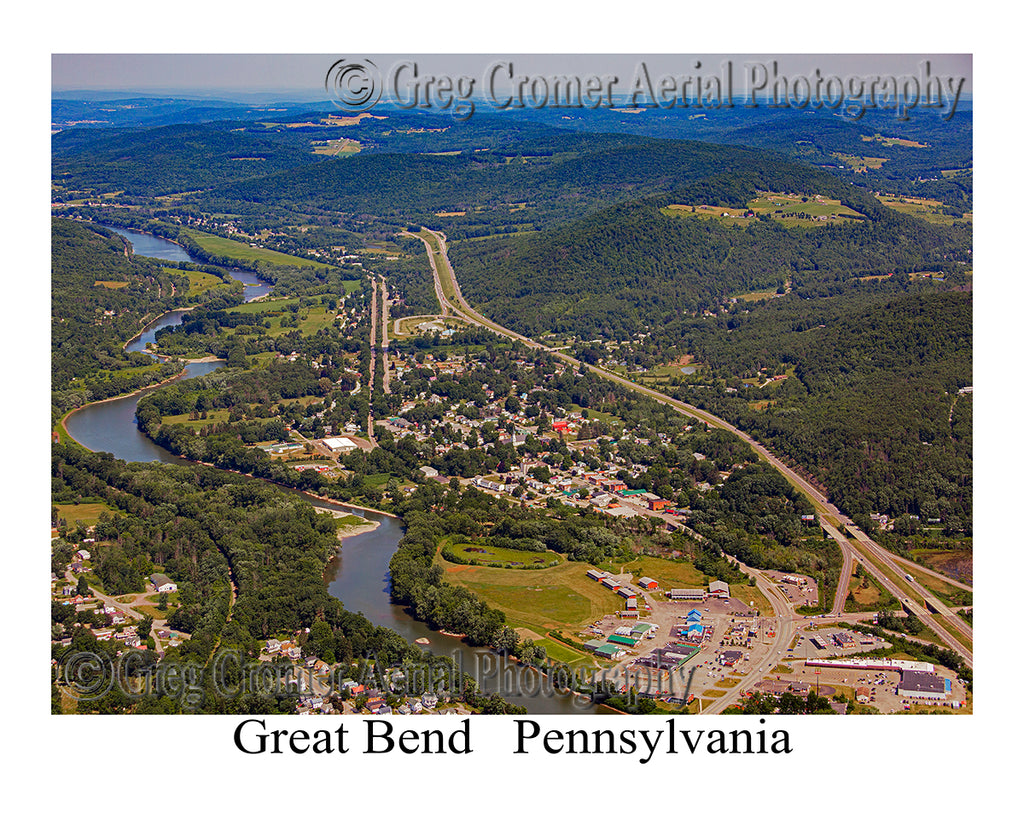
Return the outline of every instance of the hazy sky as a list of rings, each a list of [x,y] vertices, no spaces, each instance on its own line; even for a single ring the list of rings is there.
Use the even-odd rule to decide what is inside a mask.
[[[964,77],[963,92],[972,92],[972,55],[915,54],[909,55],[799,54],[752,55],[740,54],[596,54],[592,55],[512,54],[397,54],[347,53],[310,55],[247,54],[53,54],[51,90],[107,90],[156,92],[185,91],[216,96],[218,91],[239,94],[284,94],[300,97],[323,97],[325,72],[338,59],[371,59],[384,74],[400,60],[415,60],[421,74],[481,77],[494,60],[512,61],[516,75],[593,74],[617,74],[627,84],[642,60],[653,78],[662,75],[717,74],[723,61],[732,61],[737,93],[742,95],[747,76],[746,63],[777,63],[780,76],[812,76],[815,68],[838,77],[919,74],[922,61],[930,60],[931,74]]]

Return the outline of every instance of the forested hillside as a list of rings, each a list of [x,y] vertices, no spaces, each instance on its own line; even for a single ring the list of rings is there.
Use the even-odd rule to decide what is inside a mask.
[[[497,207],[508,218],[510,207],[525,208],[529,227],[579,216],[593,208],[645,194],[670,191],[705,180],[740,177],[744,190],[752,190],[769,178],[796,190],[813,183],[819,189],[863,197],[861,193],[816,169],[787,163],[777,155],[736,147],[710,146],[705,143],[620,137],[583,137],[567,134],[503,150],[468,152],[453,156],[373,153],[319,163],[312,166],[218,187],[191,200],[206,209],[243,212],[254,203],[264,206],[310,208],[315,212],[337,211],[374,214],[404,224],[405,219],[438,226],[448,222],[438,213],[466,213],[470,220]]]
[[[717,308],[728,295],[763,289],[774,290],[789,280],[795,288],[813,288],[853,278],[949,267],[954,260],[969,260],[970,234],[965,228],[941,227],[875,207],[869,218],[844,220],[808,228],[790,228],[768,219],[717,220],[667,215],[660,208],[669,198],[627,203],[537,234],[456,243],[449,252],[464,294],[488,316],[523,333],[564,332],[587,338],[625,339],[639,332],[651,332],[684,314]],[[671,200],[696,206],[705,197],[720,201],[729,197],[734,186],[749,199],[754,189],[741,178],[725,186],[708,184],[677,192]],[[849,199],[868,212],[857,191]],[[794,184],[786,179],[775,179],[775,184]]]
[[[156,196],[200,189],[229,181],[264,175],[320,160],[304,146],[298,146],[269,135],[244,133],[205,125],[170,125],[164,127],[142,130],[66,131],[53,136],[53,179],[62,187],[76,190],[89,189],[101,194],[120,190],[130,195]]]
[[[790,376],[763,389],[740,384],[740,389],[683,389],[677,394],[734,422],[779,453],[806,467],[828,489],[830,499],[849,513],[865,515],[873,510],[895,516],[908,513],[924,518],[941,518],[949,530],[970,532],[972,516],[972,476],[971,395],[958,395],[960,388],[972,385],[972,300],[969,292],[951,292],[901,295],[891,300],[853,306],[824,325],[795,329],[768,310],[738,319],[731,329],[693,333],[693,348],[720,373],[739,366],[744,350],[750,360],[769,338],[773,349],[761,361],[793,368]]]
[[[180,289],[188,280],[138,256],[128,259],[122,239],[106,230],[56,218],[51,225],[51,386],[57,408],[62,409],[136,389],[179,369],[176,365],[160,366],[143,353],[125,353],[123,344],[140,331],[143,315],[154,316],[170,307],[173,283]]]

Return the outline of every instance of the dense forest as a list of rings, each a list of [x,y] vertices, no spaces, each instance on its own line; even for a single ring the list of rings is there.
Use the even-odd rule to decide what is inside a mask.
[[[761,389],[736,381],[740,388],[680,389],[677,394],[734,422],[780,454],[807,468],[828,490],[830,499],[848,513],[863,517],[872,512],[942,519],[950,531],[970,533],[972,516],[971,394],[959,395],[959,390],[972,384],[972,301],[970,293],[952,291],[905,295],[870,305],[852,305],[820,326],[808,322],[809,315],[797,305],[760,310],[738,318],[728,330],[700,328],[693,333],[693,350],[717,370],[742,374],[752,361],[764,367],[792,367],[792,375]],[[761,353],[767,340],[771,342],[770,354]]]
[[[805,228],[787,228],[772,220],[753,219],[722,221],[664,214],[659,206],[672,201],[699,206],[705,197],[721,201],[734,195],[729,187],[739,183],[743,202],[756,194],[743,180],[731,179],[728,185],[678,191],[674,198],[628,203],[540,233],[457,243],[449,251],[464,295],[495,321],[531,336],[550,331],[622,341],[640,332],[651,332],[684,314],[717,308],[727,296],[755,290],[775,290],[789,280],[797,290],[827,287],[857,278],[955,267],[969,260],[970,232],[957,228],[941,228],[874,206],[871,218]],[[858,196],[849,199],[868,211]]]

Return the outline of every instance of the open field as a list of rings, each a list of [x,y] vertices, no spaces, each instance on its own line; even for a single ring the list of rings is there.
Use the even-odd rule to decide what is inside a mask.
[[[186,228],[185,232],[207,253],[213,256],[222,256],[246,262],[258,262],[262,261],[278,265],[291,265],[323,268],[329,266],[322,263],[284,254],[267,248],[255,247],[236,241]]]
[[[549,550],[537,552],[504,548],[481,544],[462,543],[448,545],[448,550],[460,558],[467,561],[478,561],[484,565],[513,568],[518,565],[524,568],[536,566],[546,566],[553,563],[561,563],[564,559],[561,555]]]
[[[553,629],[573,633],[604,615],[618,610],[622,598],[586,577],[587,564],[566,562],[554,567],[529,571],[458,565],[439,557],[437,561],[446,571],[445,580],[468,588],[489,604],[504,611],[511,627],[526,627],[542,633]]]
[[[887,147],[896,145],[906,147],[914,147],[918,148],[929,147],[927,144],[901,138],[887,137],[877,133],[872,136],[861,135],[862,142],[878,142]]]
[[[648,576],[658,581],[660,590],[675,588],[699,588],[707,585],[709,579],[690,563],[649,556],[642,556],[629,563],[623,564],[602,564],[600,568],[618,574],[625,572],[631,572],[635,580],[643,576]]]
[[[178,415],[164,416],[161,423],[174,424],[179,424],[187,426],[193,429],[201,429],[207,426],[211,426],[215,424],[227,422],[230,412],[227,408],[219,410],[208,410],[206,419],[191,419],[191,413],[187,413]]]
[[[169,268],[164,268],[165,272],[173,273],[179,275],[183,273],[188,277],[189,283],[189,295],[198,295],[214,287],[221,286],[229,286],[220,278],[212,274],[200,271],[185,271]]]
[[[858,156],[840,153],[832,153],[831,156],[857,172],[862,172],[866,169],[877,169],[881,168],[888,158],[864,156]]]
[[[98,522],[100,513],[105,511],[112,515],[115,510],[102,501],[94,503],[76,503],[54,504],[58,511],[58,519],[65,519],[69,527],[73,527],[76,523],[88,526],[94,525]]]
[[[319,304],[299,308],[297,312],[292,312],[291,305],[298,306],[300,299],[294,298],[265,301],[255,301],[229,308],[228,312],[247,314],[269,321],[270,325],[265,334],[271,338],[281,336],[297,329],[304,335],[314,335],[320,330],[333,324],[336,313]],[[282,325],[283,318],[295,315],[298,319],[297,326]],[[223,328],[224,335],[232,335],[237,333],[237,328]]]
[[[103,287],[107,289],[119,289],[126,288],[130,284],[126,281],[104,281],[98,280],[94,282],[94,286]]]
[[[344,138],[322,141],[313,141],[313,153],[320,155],[337,156],[343,156],[352,155],[360,151],[362,146],[358,141],[351,139]]]
[[[900,197],[881,195],[878,198],[881,203],[899,212],[915,216],[936,224],[950,225],[958,221],[956,217],[943,213],[943,204],[938,200],[916,197]],[[969,221],[973,219],[973,214],[965,213],[963,218]]]
[[[844,217],[860,218],[859,213],[844,205],[837,200],[810,194],[797,194],[766,192],[758,197],[749,201],[744,208],[695,205],[673,204],[661,209],[663,214],[678,216],[695,216],[699,218],[743,218],[749,212],[755,216],[766,215],[774,219],[781,219],[786,224],[806,224],[808,219],[820,221]]]
[[[734,296],[736,299],[747,302],[754,302],[777,297],[781,295],[774,289],[768,289],[770,290],[754,291]]]

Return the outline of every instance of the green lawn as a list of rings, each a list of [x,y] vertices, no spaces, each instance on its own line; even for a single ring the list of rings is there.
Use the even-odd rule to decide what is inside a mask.
[[[592,664],[592,657],[582,653],[549,638],[543,638],[535,641],[535,645],[544,648],[548,657],[552,660],[570,665],[569,666],[581,663]]]

